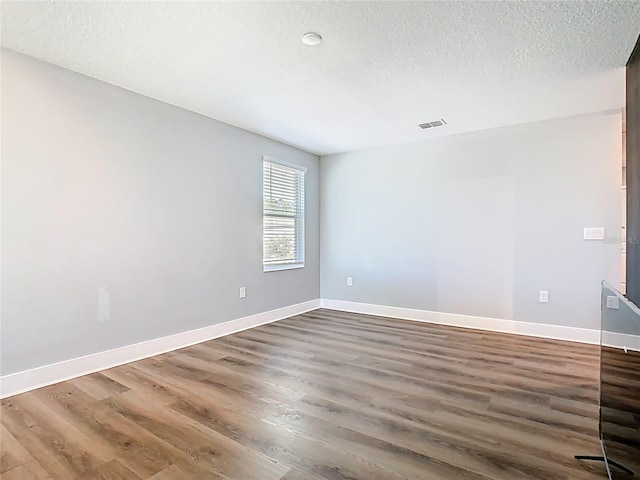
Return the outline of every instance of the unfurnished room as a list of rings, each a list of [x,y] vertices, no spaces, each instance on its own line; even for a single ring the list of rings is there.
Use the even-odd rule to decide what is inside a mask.
[[[0,480],[630,480],[640,473],[640,1],[1,1],[0,6],[1,253],[0,283]]]

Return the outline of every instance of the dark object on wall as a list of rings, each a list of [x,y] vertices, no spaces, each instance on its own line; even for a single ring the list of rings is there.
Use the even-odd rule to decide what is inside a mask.
[[[626,122],[627,128],[626,141],[627,169],[627,255],[626,259],[627,265],[627,297],[636,304],[640,306],[640,36],[627,64],[626,75]]]

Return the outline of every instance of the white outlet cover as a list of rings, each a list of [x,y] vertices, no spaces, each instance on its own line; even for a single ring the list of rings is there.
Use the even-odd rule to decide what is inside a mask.
[[[347,277],[347,286],[351,286],[353,285],[353,281],[352,277]]]
[[[239,291],[240,298],[245,298],[246,296],[246,287],[240,287],[240,293]]]
[[[548,303],[549,299],[549,292],[547,291],[540,291],[539,294],[539,302],[542,303]]]
[[[606,299],[606,307],[609,309],[619,309],[619,298],[616,296],[607,296]]]
[[[98,309],[97,318],[98,322],[104,322],[110,320],[110,301],[108,292],[105,286],[98,288]]]

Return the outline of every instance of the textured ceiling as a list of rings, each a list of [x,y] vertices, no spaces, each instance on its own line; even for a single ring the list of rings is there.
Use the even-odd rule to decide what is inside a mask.
[[[624,66],[640,31],[640,2],[559,1],[555,2],[139,2],[1,2],[1,45],[122,87],[321,154],[418,140],[435,136],[618,108],[624,104]],[[323,35],[325,41],[318,47],[303,46],[299,37],[309,30]],[[444,117],[449,124],[442,127],[422,131],[416,124]]]

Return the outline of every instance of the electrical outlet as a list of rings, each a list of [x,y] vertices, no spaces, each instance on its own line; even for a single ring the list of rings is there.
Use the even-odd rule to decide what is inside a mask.
[[[607,296],[606,299],[606,308],[611,309],[619,309],[619,298],[616,296]]]
[[[239,295],[241,299],[246,297],[246,287],[240,287]]]
[[[352,277],[347,277],[347,286],[351,286],[353,285],[353,281]]]
[[[540,291],[539,294],[539,302],[542,303],[548,303],[549,301],[549,292],[547,291]]]
[[[108,292],[105,286],[98,288],[98,313],[97,318],[98,322],[107,322],[110,318],[110,301]]]

